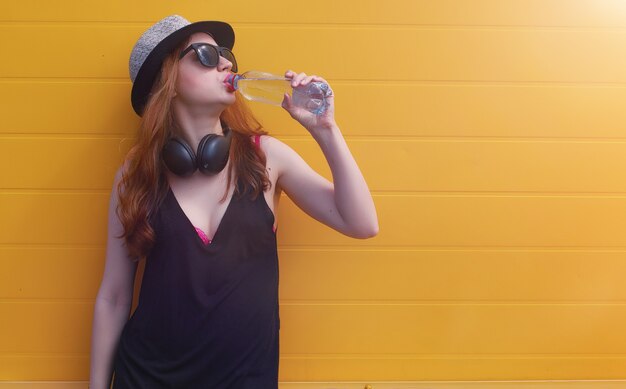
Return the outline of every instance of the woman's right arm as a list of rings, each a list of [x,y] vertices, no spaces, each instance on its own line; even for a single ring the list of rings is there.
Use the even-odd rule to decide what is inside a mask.
[[[118,202],[117,186],[121,177],[121,169],[117,174],[110,198],[108,216],[108,226],[105,270],[95,302],[91,346],[90,377],[89,389],[109,389],[113,371],[113,361],[122,330],[129,317],[132,302],[134,280],[137,264],[128,255],[123,239],[118,237],[124,232],[116,211]]]

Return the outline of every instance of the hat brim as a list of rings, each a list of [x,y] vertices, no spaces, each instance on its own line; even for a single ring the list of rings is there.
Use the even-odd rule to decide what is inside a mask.
[[[232,49],[234,45],[235,37],[234,31],[230,25],[224,22],[216,21],[200,21],[188,25],[174,32],[161,41],[156,46],[150,53],[140,68],[132,87],[131,96],[131,100],[134,111],[141,117],[153,85],[160,71],[163,61],[172,50],[191,35],[198,32],[205,32],[211,34],[218,45]]]

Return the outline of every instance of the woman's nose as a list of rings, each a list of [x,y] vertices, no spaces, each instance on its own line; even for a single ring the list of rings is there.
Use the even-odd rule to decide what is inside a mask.
[[[221,56],[218,64],[218,69],[221,71],[229,71],[231,70],[233,66],[232,62]]]

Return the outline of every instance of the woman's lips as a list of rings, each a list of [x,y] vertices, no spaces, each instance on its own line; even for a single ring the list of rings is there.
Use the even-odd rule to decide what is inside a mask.
[[[227,75],[223,82],[226,86],[229,92],[233,92],[235,91],[234,84],[234,79],[235,75],[232,73],[231,73]]]

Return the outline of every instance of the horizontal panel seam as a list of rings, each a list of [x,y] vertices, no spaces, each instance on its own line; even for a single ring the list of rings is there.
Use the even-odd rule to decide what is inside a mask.
[[[626,359],[626,354],[599,354],[595,353],[591,354],[586,354],[582,353],[578,354],[509,354],[505,353],[501,354],[395,354],[391,353],[387,354],[324,354],[310,353],[312,354],[303,354],[281,353],[280,359],[293,359],[293,360],[306,359],[389,359],[393,360],[398,359],[490,359],[494,358],[519,359],[619,359]],[[46,352],[28,353],[4,353],[0,352],[0,358],[34,358],[43,357],[66,358],[89,358],[89,353]]]
[[[462,302],[453,300],[449,302],[442,301],[436,302],[397,302],[399,301],[371,302],[366,301],[360,302],[355,301],[345,302],[338,300],[319,302],[311,302],[303,300],[281,300],[280,305],[286,307],[296,307],[319,306],[324,307],[347,306],[396,307],[429,307],[433,306],[440,307],[535,307],[608,307],[612,306],[619,307],[626,307],[626,300],[615,300],[615,302],[591,302],[587,301],[573,302],[560,302],[556,301],[538,302],[517,302],[513,300],[505,302],[503,301],[497,301],[491,302],[487,301],[477,302]]]
[[[526,137],[512,136],[508,137],[496,136],[469,136],[465,135],[453,136],[407,135],[394,134],[386,135],[387,129],[372,130],[380,135],[358,135],[344,134],[344,138],[348,141],[363,143],[378,143],[382,142],[407,144],[406,142],[420,143],[469,144],[476,143],[481,144],[490,143],[499,144],[503,143],[510,144],[555,144],[560,146],[564,144],[603,145],[607,144],[614,145],[626,146],[626,137],[607,137],[603,136],[595,137],[564,136],[560,137]],[[97,140],[122,142],[130,144],[134,141],[136,129],[130,128],[124,132],[115,133],[49,132],[40,130],[34,131],[17,131],[7,128],[0,131],[0,140],[19,141],[41,141],[45,140],[74,141]],[[285,141],[300,142],[315,144],[314,140],[308,135],[286,135],[272,132],[270,135]]]
[[[612,25],[607,26],[606,24],[598,25],[544,24],[449,24],[443,23],[439,24],[417,23],[383,23],[372,21],[365,23],[343,22],[336,23],[303,21],[297,24],[280,22],[253,22],[239,21],[235,19],[228,22],[236,28],[269,28],[282,29],[286,28],[303,30],[310,29],[366,29],[379,30],[383,29],[396,30],[423,30],[446,31],[467,30],[484,31],[552,31],[575,32],[626,32],[626,26]],[[45,20],[29,19],[11,20],[5,19],[0,21],[0,27],[8,27],[21,26],[25,27],[38,26],[49,26],[56,27],[71,26],[92,28],[99,25],[106,27],[145,27],[151,25],[155,21],[131,21],[86,19],[82,20]]]
[[[554,246],[528,246],[524,247],[516,246],[443,246],[417,245],[412,246],[402,245],[380,245],[366,244],[360,245],[338,244],[334,245],[330,244],[306,245],[278,244],[278,250],[289,252],[314,251],[333,251],[342,252],[351,251],[388,252],[481,252],[500,253],[504,252],[519,253],[626,253],[626,246],[578,246],[574,247]],[[103,249],[105,245],[95,244],[63,243],[56,244],[33,242],[19,243],[0,243],[0,249],[64,249],[68,248],[89,249]]]
[[[626,81],[564,81],[550,80],[546,81],[532,80],[506,80],[442,79],[384,79],[370,78],[366,79],[352,78],[338,78],[326,77],[330,84],[368,86],[456,86],[461,87],[474,86],[483,88],[487,86],[498,87],[539,87],[543,88],[548,87],[573,88],[582,87],[615,88],[626,89]],[[9,83],[13,84],[24,83],[52,83],[56,84],[85,83],[119,84],[130,85],[130,80],[126,77],[105,77],[101,76],[71,77],[66,76],[50,77],[43,76],[39,77],[16,76],[12,77],[5,76],[0,78],[0,83]]]
[[[478,359],[507,358],[515,359],[518,358],[524,359],[528,358],[553,359],[576,359],[580,358],[589,359],[626,359],[626,354],[610,354],[612,353],[602,354],[593,353],[587,354],[583,353],[577,354],[543,354],[539,353],[519,354],[512,353],[494,354],[420,354],[397,354],[389,353],[381,354],[377,353],[371,354],[337,354],[313,353],[309,354],[293,353],[281,353],[281,359],[459,359],[474,358]]]
[[[620,192],[543,192],[521,191],[495,191],[491,192],[453,191],[398,191],[390,190],[386,191],[378,190],[371,191],[373,197],[387,198],[385,197],[430,198],[461,198],[465,199],[472,198],[548,198],[571,199],[626,199],[626,192]],[[7,188],[0,188],[0,195],[12,196],[19,195],[97,195],[110,194],[111,188],[107,186],[100,189],[68,188],[61,187],[51,188]],[[281,199],[290,200],[285,194],[281,194]]]
[[[314,246],[300,245],[278,245],[279,253],[363,253],[363,252],[384,254],[405,253],[523,253],[527,254],[532,253],[550,254],[551,253],[572,253],[595,254],[626,254],[626,247],[620,249],[608,248],[604,249],[600,248],[534,248],[530,247],[526,248],[512,247],[513,248],[499,247],[495,248],[485,247],[444,247],[440,248],[426,247],[407,247],[396,245],[390,247],[382,246],[352,246],[348,245],[334,246],[330,246],[318,245]],[[106,245],[72,244],[38,244],[34,243],[22,244],[7,244],[0,244],[0,250],[15,250],[26,251],[30,250],[34,251],[45,250],[106,250]],[[0,258],[0,261],[14,261],[14,259],[8,258]],[[42,258],[42,260],[50,260]]]
[[[514,299],[509,302],[497,301],[491,302],[487,301],[479,302],[464,302],[452,300],[448,302],[441,300],[437,302],[402,302],[390,300],[382,302],[378,301],[371,302],[365,301],[350,301],[342,302],[341,299],[321,302],[301,300],[288,300],[280,299],[280,307],[302,307],[317,306],[326,307],[347,306],[362,307],[360,306],[375,307],[430,307],[434,306],[449,307],[619,307],[621,308],[626,306],[626,300],[616,300],[613,302],[591,302],[587,301],[573,302],[560,302],[556,301],[540,302],[516,302]],[[57,305],[62,304],[82,304],[91,305],[95,302],[95,298],[0,298],[0,305],[41,304]]]

